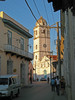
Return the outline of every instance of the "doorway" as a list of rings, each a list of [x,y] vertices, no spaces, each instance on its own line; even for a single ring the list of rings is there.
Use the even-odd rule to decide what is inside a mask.
[[[24,84],[25,82],[25,64],[23,63],[21,63],[20,68],[20,78],[21,84]]]

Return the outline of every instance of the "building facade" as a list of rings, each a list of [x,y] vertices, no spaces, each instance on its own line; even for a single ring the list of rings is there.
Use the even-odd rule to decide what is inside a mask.
[[[63,23],[62,23],[64,27],[64,32],[63,30],[64,34],[64,56],[63,60],[64,58],[63,65],[64,63],[63,67],[64,65],[63,69],[64,67],[63,73],[64,71],[64,75],[66,82],[67,92],[66,90],[67,94],[68,100],[74,100],[75,98],[75,76],[74,78],[75,74],[75,0],[64,0],[66,1],[62,0],[55,0],[57,1],[52,0],[48,0],[49,3],[52,2],[54,6],[53,7],[55,11],[62,10],[63,10],[62,19],[61,19]]]
[[[0,75],[11,74],[18,74],[20,80],[22,85],[27,85],[29,81],[28,78],[29,80],[28,71],[29,61],[33,59],[33,54],[28,52],[29,37],[30,38],[32,38],[32,35],[30,34],[28,29],[27,29],[23,26],[10,17],[2,11],[1,13],[0,11]]]
[[[67,88],[68,100],[74,100],[75,98],[75,93],[74,95],[75,91],[75,76],[74,78],[75,74],[75,17],[72,12],[71,9],[67,9],[69,10],[65,11],[64,15],[65,13],[65,25],[64,40],[65,40],[64,43],[64,63],[63,61],[64,65],[64,73],[66,80]]]

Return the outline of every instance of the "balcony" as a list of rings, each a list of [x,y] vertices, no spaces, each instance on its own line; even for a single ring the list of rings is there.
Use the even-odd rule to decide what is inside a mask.
[[[4,44],[4,51],[7,53],[11,53],[11,55],[17,55],[15,56],[19,57],[31,60],[33,59],[33,54],[26,51],[22,50],[19,48],[15,46],[6,44],[5,46]]]

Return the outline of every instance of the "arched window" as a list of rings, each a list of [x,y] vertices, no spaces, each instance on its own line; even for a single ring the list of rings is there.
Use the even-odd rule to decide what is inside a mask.
[[[37,46],[36,44],[36,48],[37,50]]]
[[[36,31],[36,36],[37,34],[37,29]]]
[[[43,25],[45,25],[45,23],[43,21]]]
[[[35,35],[37,35],[37,30],[34,31]]]
[[[37,56],[36,54],[36,58],[37,60]]]

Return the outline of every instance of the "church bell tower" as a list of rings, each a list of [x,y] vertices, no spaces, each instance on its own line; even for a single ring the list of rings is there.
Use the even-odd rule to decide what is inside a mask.
[[[48,27],[47,23],[45,19],[42,18],[44,17],[40,17],[40,19],[36,22],[36,26],[34,28],[34,38],[33,43],[34,41],[33,51],[34,55],[33,66],[35,70],[35,74],[34,72],[36,78],[37,76],[36,75],[40,74],[40,62],[44,56],[50,55],[50,31]]]

